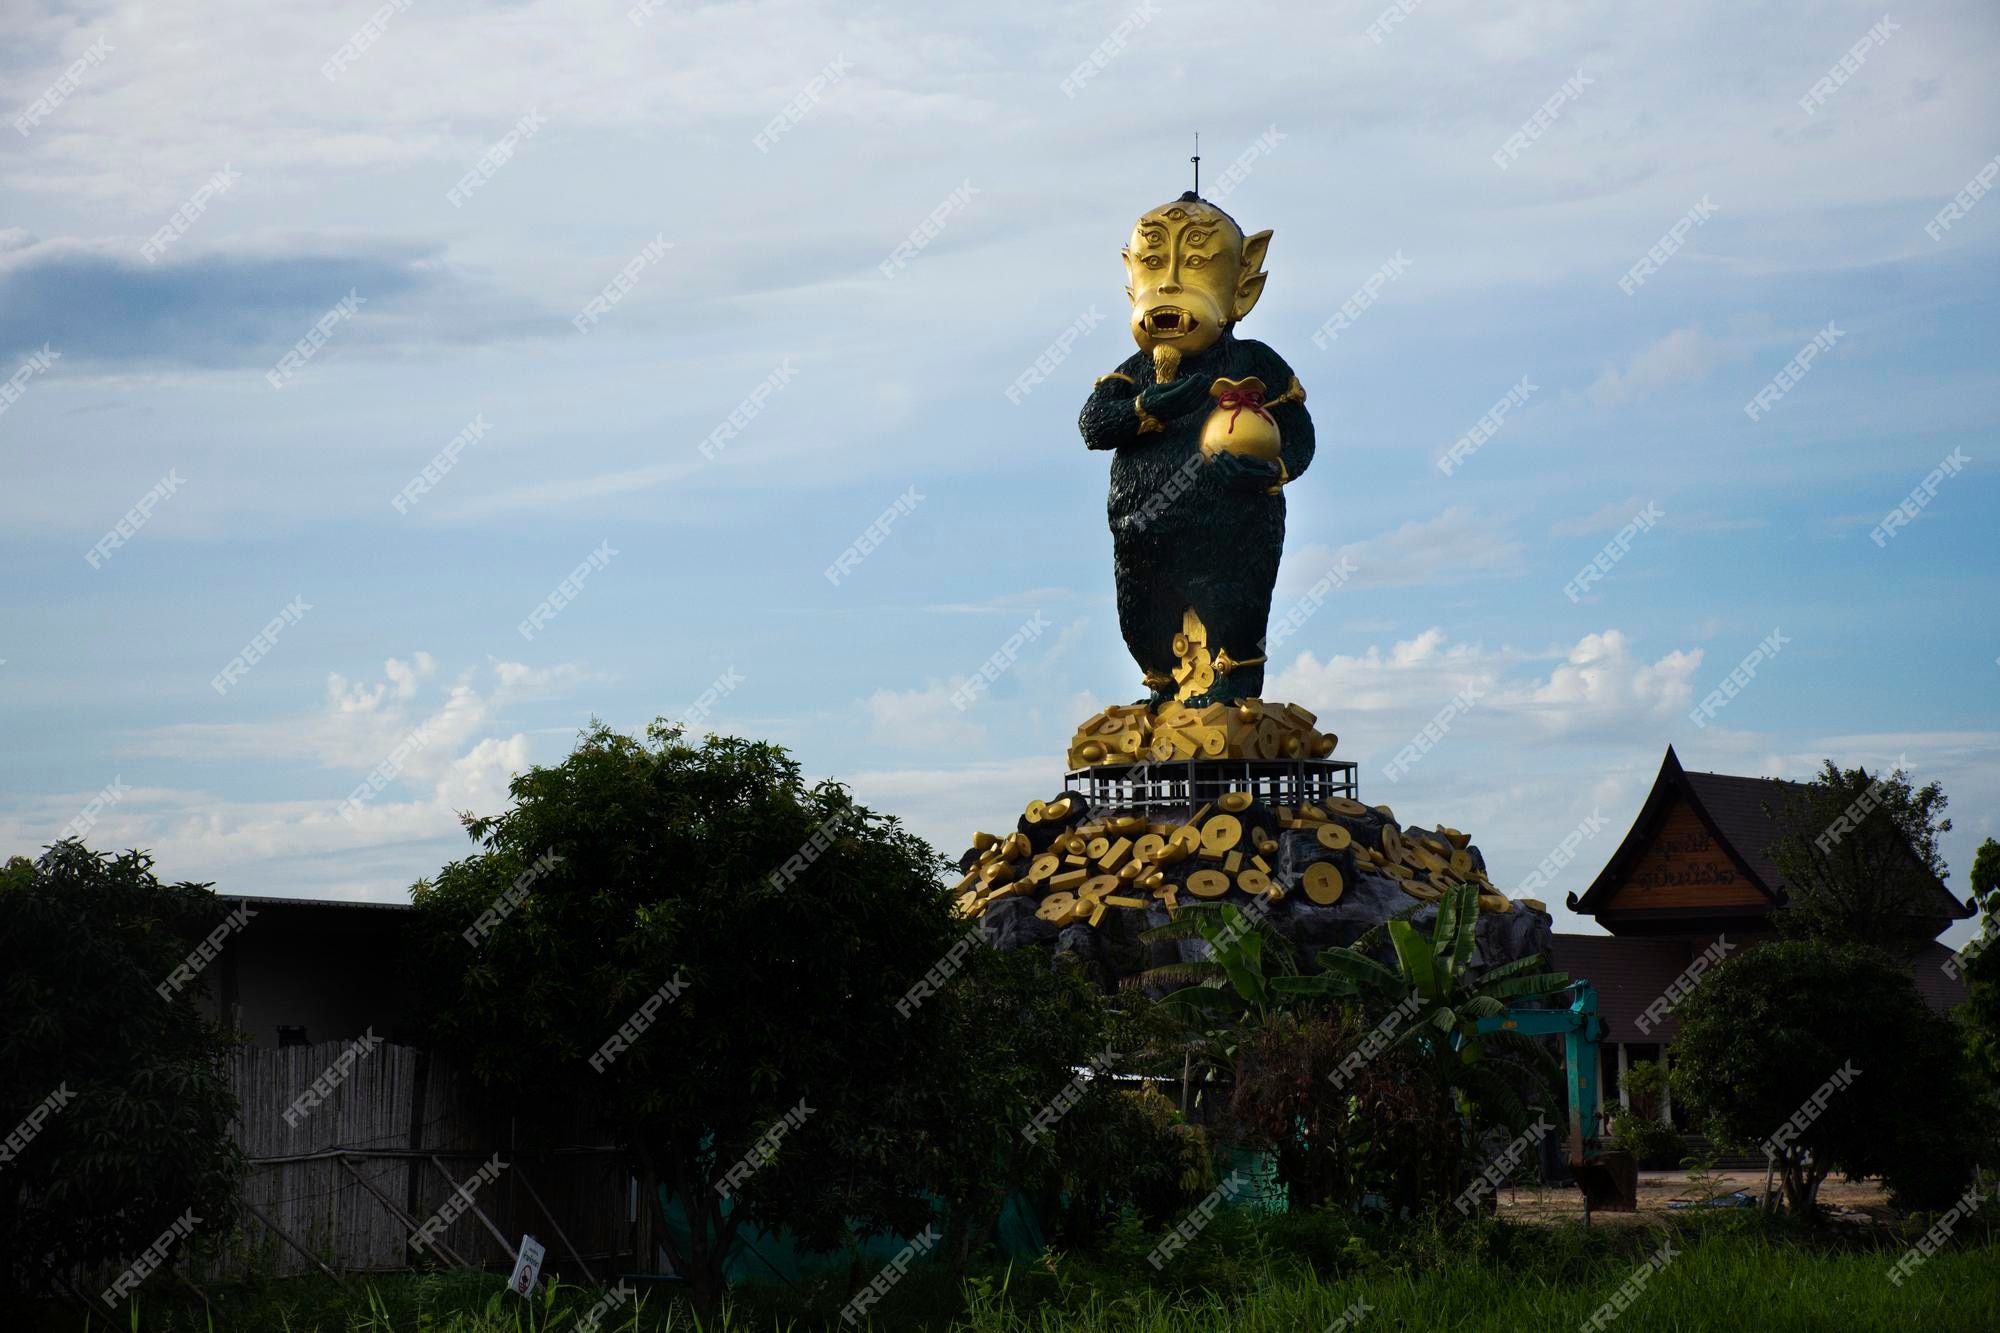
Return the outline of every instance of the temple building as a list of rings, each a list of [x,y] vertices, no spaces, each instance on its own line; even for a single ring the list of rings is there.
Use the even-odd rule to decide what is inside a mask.
[[[1620,845],[1584,893],[1567,895],[1569,909],[1591,917],[1610,934],[1555,934],[1552,965],[1595,983],[1607,1027],[1600,1098],[1629,1105],[1621,1074],[1634,1062],[1665,1060],[1665,1046],[1679,1030],[1669,1007],[1689,971],[1777,936],[1777,922],[1789,896],[1769,850],[1787,832],[1779,815],[1807,784],[1773,779],[1686,771],[1670,746],[1652,788]],[[1934,937],[1975,911],[1932,875],[1935,892],[1916,906],[1933,938],[1910,960],[1915,983],[1930,1005],[1941,1011],[1965,999],[1964,984],[1945,965],[1953,953]]]

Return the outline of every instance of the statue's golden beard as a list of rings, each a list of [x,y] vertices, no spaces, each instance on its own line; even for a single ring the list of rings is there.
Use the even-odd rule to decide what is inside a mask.
[[[1170,344],[1155,344],[1152,350],[1156,381],[1166,383],[1178,377],[1182,354],[1179,348]]]

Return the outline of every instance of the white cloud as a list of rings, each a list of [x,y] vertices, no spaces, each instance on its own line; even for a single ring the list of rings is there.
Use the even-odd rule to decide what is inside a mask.
[[[1469,578],[1510,576],[1523,570],[1523,544],[1507,535],[1500,523],[1482,516],[1475,507],[1455,504],[1433,518],[1406,522],[1391,531],[1332,549],[1322,543],[1310,543],[1285,555],[1274,600],[1274,614],[1283,614],[1287,597],[1299,595],[1345,562],[1353,571],[1344,585],[1351,588],[1415,586],[1454,583]]]
[[[1670,385],[1699,382],[1719,360],[1717,345],[1695,325],[1674,330],[1639,352],[1623,372],[1609,366],[1586,391],[1587,396],[1600,407],[1607,407]]]

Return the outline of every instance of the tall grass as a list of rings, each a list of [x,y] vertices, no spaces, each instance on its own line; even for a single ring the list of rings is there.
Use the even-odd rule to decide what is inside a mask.
[[[1939,1252],[1898,1288],[1887,1275],[1904,1241],[1811,1239],[1762,1222],[1719,1218],[1629,1230],[1491,1226],[1401,1236],[1387,1244],[1322,1219],[1218,1222],[1205,1245],[1160,1275],[1110,1237],[1103,1254],[1084,1260],[1052,1255],[955,1279],[940,1269],[913,1270],[879,1308],[872,1333],[1323,1333],[1345,1313],[1359,1311],[1354,1332],[1575,1330],[1623,1288],[1632,1295],[1615,1333],[1890,1329],[1982,1333],[2000,1329],[2000,1241],[1990,1236]],[[603,1293],[555,1284],[523,1303],[490,1274],[465,1272],[385,1277],[341,1286],[320,1278],[218,1294],[212,1312],[198,1305],[143,1303],[129,1314],[129,1333],[572,1333]],[[838,1317],[846,1286],[832,1280],[742,1289],[730,1310],[706,1322],[664,1290],[644,1292],[600,1320],[598,1333],[793,1333],[848,1328]],[[57,1315],[26,1326],[44,1333],[125,1333],[126,1315],[113,1322]],[[1627,1283],[1664,1244],[1673,1256],[1634,1288]]]

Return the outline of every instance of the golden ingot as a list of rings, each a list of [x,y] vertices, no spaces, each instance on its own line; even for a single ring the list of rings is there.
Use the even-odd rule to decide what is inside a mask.
[[[1261,895],[1269,892],[1273,886],[1269,877],[1264,871],[1254,869],[1245,869],[1238,874],[1236,879],[1237,887],[1246,893]]]
[[[1177,633],[1174,637],[1171,644],[1172,650],[1177,657],[1187,657],[1190,647],[1190,641],[1187,635],[1183,633]]]
[[[1134,897],[1119,895],[1107,896],[1104,901],[1106,905],[1124,908],[1143,908],[1147,906],[1146,902],[1142,899]]]
[[[1202,827],[1201,839],[1203,851],[1219,854],[1235,847],[1241,839],[1242,827],[1239,820],[1229,814],[1217,814]]]
[[[979,830],[972,835],[972,847],[983,851],[1002,841],[997,835]]]
[[[1482,910],[1498,913],[1505,913],[1511,911],[1513,906],[1512,902],[1503,895],[1482,893],[1478,895],[1478,906]]]
[[[1073,890],[1084,884],[1089,877],[1087,869],[1070,869],[1052,876],[1048,882],[1052,889],[1063,890]]]
[[[1077,905],[1076,897],[1067,892],[1052,892],[1040,901],[1037,907],[1036,916],[1040,919],[1058,924],[1066,924],[1074,912]]]
[[[1137,860],[1128,860],[1118,868],[1117,874],[1120,879],[1125,881],[1136,880],[1148,871],[1148,867],[1145,862]]]
[[[1295,735],[1285,737],[1282,748],[1285,758],[1299,758],[1304,752],[1305,746],[1303,741]]]
[[[1278,844],[1275,839],[1267,838],[1260,838],[1256,844],[1256,849],[1260,856],[1270,856],[1277,852]]]
[[[1092,764],[1102,761],[1106,756],[1106,751],[1101,744],[1091,742],[1079,747],[1076,752],[1076,757],[1086,764]]]
[[[1310,752],[1312,757],[1324,759],[1330,756],[1337,747],[1337,737],[1331,734],[1322,734],[1310,743]]]
[[[1072,803],[1069,797],[1063,797],[1047,804],[1045,812],[1048,819],[1059,821],[1067,819],[1071,813]]]
[[[1263,855],[1256,855],[1251,857],[1251,863],[1254,868],[1267,874],[1270,873],[1271,867],[1265,859]]]
[[[1249,792],[1234,791],[1221,796],[1216,804],[1223,812],[1240,813],[1248,808],[1252,803],[1253,797]]]
[[[1243,866],[1243,853],[1239,850],[1229,850],[1224,857],[1224,870],[1232,874],[1239,872]]]
[[[1309,899],[1317,905],[1330,906],[1338,901],[1344,890],[1343,878],[1337,866],[1327,862],[1316,862],[1306,867],[1302,879],[1303,887]]]
[[[1015,859],[1029,855],[1032,851],[1032,844],[1024,833],[1017,831],[1008,836],[1003,845],[1003,855],[1011,859]]]
[[[1189,892],[1203,898],[1215,898],[1224,895],[1230,887],[1230,880],[1227,874],[1219,870],[1202,869],[1193,872],[1188,876],[1186,887]]]
[[[1027,877],[1030,882],[1038,884],[1049,879],[1061,869],[1061,858],[1053,852],[1038,855],[1031,864]]]
[[[1470,840],[1469,835],[1462,831],[1448,827],[1443,830],[1445,836],[1455,849],[1464,850],[1469,844]]]
[[[1310,820],[1317,823],[1326,821],[1330,818],[1326,811],[1314,804],[1306,803],[1299,807],[1298,817],[1302,820]]]
[[[1098,864],[1107,871],[1115,871],[1132,849],[1132,839],[1120,836],[1098,859]]]
[[[1166,846],[1166,838],[1156,833],[1149,832],[1136,839],[1133,846],[1132,853],[1135,859],[1148,862],[1157,860]]]
[[[1103,902],[1099,901],[1091,903],[1088,920],[1091,926],[1096,927],[1101,921],[1107,909]]]
[[[1217,403],[1204,424],[1200,439],[1200,448],[1205,456],[1227,453],[1274,461],[1281,456],[1282,440],[1278,425],[1264,405],[1266,387],[1260,378],[1251,376],[1240,380],[1218,377],[1212,382],[1210,393]]]
[[[983,868],[980,873],[981,881],[989,886],[1003,884],[1013,878],[1016,872],[1016,867],[1013,863],[1004,861],[995,861]]]
[[[1197,354],[1213,344],[1225,328],[1248,315],[1261,295],[1267,276],[1263,268],[1272,233],[1267,230],[1247,237],[1225,212],[1190,192],[1148,211],[1139,218],[1122,253],[1127,273],[1126,295],[1131,304],[1130,326],[1136,345],[1153,357],[1161,372],[1177,370],[1181,356]]]
[[[1353,840],[1349,831],[1345,826],[1335,823],[1326,823],[1318,826],[1315,837],[1320,846],[1333,851],[1345,850],[1352,845]]]
[[[1521,904],[1537,912],[1546,913],[1547,909],[1544,901],[1531,898],[1525,898],[1520,900]]]
[[[955,909],[961,917],[975,915],[980,902],[979,895],[975,893],[966,893],[959,896],[955,902]]]
[[[1289,703],[1283,706],[1287,712],[1302,726],[1309,729],[1316,725],[1317,715],[1297,704]]]

